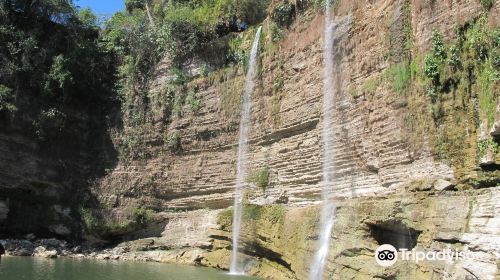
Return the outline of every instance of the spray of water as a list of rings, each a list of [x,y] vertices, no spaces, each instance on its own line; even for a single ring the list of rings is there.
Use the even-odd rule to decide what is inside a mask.
[[[250,56],[249,66],[246,77],[241,115],[239,135],[239,143],[237,165],[237,173],[234,202],[232,233],[232,252],[230,270],[230,274],[244,274],[243,265],[238,257],[238,250],[242,217],[242,208],[243,190],[246,174],[246,170],[245,170],[247,158],[247,149],[248,135],[251,113],[251,96],[253,92],[255,83],[254,82],[256,71],[256,63],[260,36],[262,27],[259,27],[254,40]]]
[[[326,0],[324,47],[324,90],[323,113],[323,128],[322,132],[323,156],[323,166],[322,170],[323,174],[322,193],[323,204],[320,221],[321,225],[318,247],[310,271],[309,279],[314,280],[318,280],[322,279],[327,258],[330,242],[330,237],[334,222],[335,211],[336,207],[333,201],[329,201],[328,194],[334,179],[334,138],[333,115],[334,107],[333,101],[334,97],[333,82],[334,56],[333,58],[333,37],[334,27],[331,21],[331,7],[330,0]]]

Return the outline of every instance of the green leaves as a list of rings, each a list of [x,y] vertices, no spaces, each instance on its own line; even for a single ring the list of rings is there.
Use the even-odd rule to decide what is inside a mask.
[[[14,104],[13,100],[12,91],[11,89],[1,84],[0,85],[0,113],[3,112],[10,112],[8,113],[14,112],[18,109],[17,108]]]
[[[285,0],[281,2],[274,8],[274,9],[271,14],[271,19],[280,27],[288,27],[291,23],[293,19],[293,16],[294,6],[287,1],[289,0]]]
[[[267,167],[256,170],[255,170],[248,175],[246,179],[247,182],[250,183],[254,184],[264,192],[265,192],[269,184],[270,169]]]
[[[442,35],[436,30],[433,30],[432,38],[433,48],[432,50],[434,58],[440,60],[441,62],[445,60],[446,58],[446,51],[444,46],[443,39]]]
[[[45,90],[51,91],[50,90],[54,83],[56,87],[60,89],[64,89],[65,85],[72,82],[73,78],[71,74],[67,68],[68,60],[63,57],[65,56],[61,54],[54,57],[53,62],[50,68],[48,75],[48,79],[45,84]]]
[[[424,61],[424,74],[429,78],[433,79],[437,79],[439,75],[439,69],[438,62],[434,55],[426,55]]]
[[[480,1],[482,6],[484,10],[489,11],[493,6],[495,2],[495,0],[482,0]]]
[[[78,17],[82,25],[90,29],[97,29],[98,27],[98,21],[97,16],[89,9],[91,8],[86,8],[78,11]]]

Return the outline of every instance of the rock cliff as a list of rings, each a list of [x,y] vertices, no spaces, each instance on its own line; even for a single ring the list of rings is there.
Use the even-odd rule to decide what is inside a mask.
[[[494,279],[498,276],[500,243],[500,180],[497,124],[500,120],[499,79],[488,82],[488,94],[484,93],[480,73],[466,60],[460,71],[441,73],[441,77],[433,81],[425,72],[426,55],[433,52],[434,33],[440,33],[446,47],[471,38],[469,32],[479,25],[489,30],[498,30],[500,2],[496,1],[491,9],[485,9],[481,1],[374,0],[370,1],[335,1],[335,8],[335,150],[336,181],[329,196],[339,202],[327,270],[328,276],[345,279]],[[145,121],[140,127],[142,144],[136,148],[143,156],[139,159],[121,157],[118,163],[90,186],[91,192],[109,219],[120,220],[130,208],[143,207],[164,213],[165,230],[155,243],[165,247],[156,252],[139,252],[157,261],[192,263],[227,269],[229,264],[231,213],[226,209],[233,204],[240,100],[245,76],[244,63],[203,73],[196,61],[184,67],[184,72],[194,77],[182,89],[187,93],[196,92],[197,102],[184,102],[179,113],[170,120],[161,104],[167,86],[175,77],[170,75],[171,61],[166,57],[156,68],[153,80],[148,86]],[[324,17],[321,10],[308,2],[296,0],[294,21],[279,40],[274,40],[271,19],[264,20],[256,91],[253,96],[252,119],[249,150],[249,170],[269,169],[269,181],[263,192],[249,183],[244,227],[242,231],[249,273],[274,279],[306,279],[318,232],[322,158],[321,154],[323,38]],[[402,248],[449,249],[468,249],[476,258],[451,264],[442,262],[400,263],[388,269],[376,266],[373,256],[378,244],[396,244]],[[126,126],[110,132],[116,148],[127,131],[139,128]],[[239,34],[243,50],[248,50],[255,28]],[[0,195],[0,222],[10,211]],[[286,195],[285,204],[270,204]],[[428,92],[436,89],[441,92],[438,98]],[[498,54],[498,46],[490,52]],[[273,1],[270,10],[280,1]]]

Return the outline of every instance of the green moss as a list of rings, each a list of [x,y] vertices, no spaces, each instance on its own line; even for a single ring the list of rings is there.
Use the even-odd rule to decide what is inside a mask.
[[[478,142],[477,146],[478,150],[478,154],[479,158],[483,157],[490,148],[494,154],[496,154],[500,152],[500,145],[495,141],[491,138],[487,138],[489,139],[483,140]]]
[[[274,224],[281,223],[285,220],[286,210],[285,206],[281,205],[272,205],[264,208],[264,212],[263,217],[268,221]]]
[[[403,94],[410,84],[411,78],[411,74],[409,64],[405,62],[401,62],[403,63],[398,63],[391,66],[388,70],[387,74],[390,81],[392,90],[399,94]]]
[[[263,207],[258,205],[250,204],[245,203],[243,206],[243,214],[242,212],[243,221],[255,221],[261,219],[261,216],[262,218],[264,212]]]
[[[270,169],[267,167],[266,167],[253,171],[247,176],[246,181],[255,185],[259,188],[265,193],[266,190],[269,184]]]
[[[368,95],[370,95],[374,94],[380,83],[380,79],[379,79],[375,77],[373,78],[371,78],[365,81],[362,87],[363,92]]]
[[[88,234],[94,235],[101,238],[108,239],[112,239],[118,236],[126,234],[140,229],[145,227],[155,220],[155,215],[152,210],[140,207],[129,208],[125,211],[126,217],[116,220],[109,213],[109,209],[80,207],[78,211],[80,215],[84,231]]]
[[[477,82],[478,86],[478,96],[480,111],[483,118],[487,119],[488,123],[488,128],[492,126],[495,120],[497,100],[498,96],[495,95],[494,90],[494,84],[498,82],[500,77],[498,72],[493,69],[491,63],[487,63],[478,70]]]

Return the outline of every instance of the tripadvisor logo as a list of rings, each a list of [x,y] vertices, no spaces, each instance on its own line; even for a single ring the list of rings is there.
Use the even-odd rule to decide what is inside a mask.
[[[474,254],[466,248],[465,250],[459,251],[458,249],[450,250],[452,249],[434,250],[430,251],[422,250],[416,250],[415,248],[411,250],[400,248],[399,251],[393,246],[389,244],[383,244],[376,249],[375,254],[375,260],[380,266],[387,267],[394,265],[398,259],[398,254],[402,261],[413,261],[417,264],[422,261],[445,261],[449,262],[463,260],[465,259],[474,260]]]
[[[376,249],[375,255],[375,259],[378,264],[382,266],[387,267],[391,266],[396,263],[397,259],[397,251],[395,247],[389,244],[384,244],[380,246]]]

